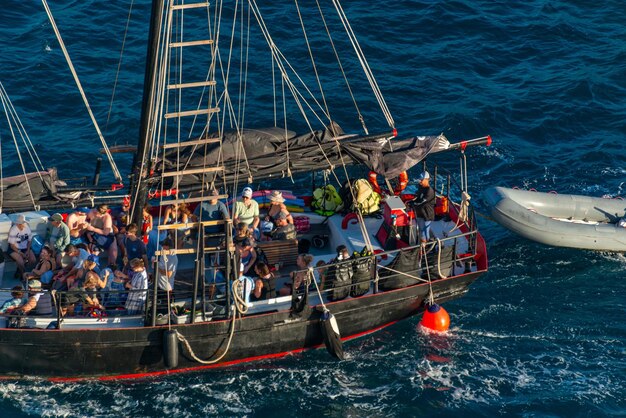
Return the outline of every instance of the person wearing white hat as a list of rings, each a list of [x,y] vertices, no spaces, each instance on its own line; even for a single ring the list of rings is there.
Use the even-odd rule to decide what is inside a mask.
[[[253,198],[253,193],[251,187],[245,187],[242,192],[241,199],[236,202],[235,207],[233,220],[235,225],[241,222],[248,224],[258,237],[258,229],[260,221],[258,203]]]
[[[34,264],[36,260],[33,252],[31,249],[32,238],[33,234],[23,214],[19,214],[9,231],[8,242],[11,250],[10,255],[12,259],[16,261],[17,269],[15,275],[16,278],[22,277],[28,263]]]
[[[277,224],[278,216],[282,216],[283,213],[287,215],[287,221],[290,225],[294,223],[292,215],[289,212],[285,204],[284,205],[285,200],[281,192],[275,189],[269,196],[270,205],[265,220]]]
[[[435,208],[436,200],[435,191],[430,186],[429,182],[430,176],[428,172],[424,170],[418,178],[419,184],[419,188],[415,198],[411,202],[416,218],[419,227],[421,242],[427,242],[430,238],[431,232],[430,227],[435,215]]]

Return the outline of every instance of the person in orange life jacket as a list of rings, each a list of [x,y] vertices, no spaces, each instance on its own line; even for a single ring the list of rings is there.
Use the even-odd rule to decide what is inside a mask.
[[[435,217],[435,208],[436,200],[435,191],[431,188],[429,183],[430,177],[429,172],[425,171],[421,173],[418,179],[419,183],[419,188],[415,198],[410,203],[414,210],[420,233],[421,242],[427,242],[431,236],[431,224]]]

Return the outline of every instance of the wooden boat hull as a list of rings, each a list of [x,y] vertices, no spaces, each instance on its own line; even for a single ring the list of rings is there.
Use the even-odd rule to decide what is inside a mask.
[[[548,245],[593,250],[621,252],[626,251],[626,229],[618,226],[617,221],[626,215],[626,201],[583,196],[536,192],[498,187],[493,187],[485,192],[484,199],[489,206],[492,218],[506,228],[528,239]]]
[[[288,310],[244,317],[236,322],[236,331],[227,355],[216,365],[203,365],[193,360],[181,345],[176,369],[167,369],[164,363],[163,340],[168,326],[91,330],[75,330],[5,329],[0,332],[0,377],[20,377],[24,375],[62,379],[101,378],[133,378],[216,367],[280,356],[320,346],[323,342],[319,320],[320,312],[313,308],[304,310],[301,317],[292,317]],[[427,282],[409,287],[326,304],[337,319],[343,339],[348,339],[372,332],[423,311],[429,288]],[[225,348],[231,321],[229,320],[172,326],[187,339],[196,355],[204,360],[214,357]],[[467,292],[469,285],[485,271],[477,271],[433,282],[433,292],[438,303],[457,298]]]

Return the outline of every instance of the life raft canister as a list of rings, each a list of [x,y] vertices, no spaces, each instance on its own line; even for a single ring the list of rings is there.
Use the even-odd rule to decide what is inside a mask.
[[[407,172],[404,171],[399,174],[398,178],[398,182],[396,186],[393,191],[394,195],[398,195],[405,189],[408,184],[409,180]],[[377,173],[371,170],[368,175],[368,180],[372,187],[376,193],[381,194],[381,189],[377,181]]]

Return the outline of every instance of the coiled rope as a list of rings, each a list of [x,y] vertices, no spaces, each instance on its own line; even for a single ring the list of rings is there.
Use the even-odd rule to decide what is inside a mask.
[[[231,311],[233,311],[229,334],[226,346],[222,354],[220,354],[217,358],[210,360],[202,360],[196,355],[187,339],[175,329],[177,335],[177,339],[182,343],[193,360],[201,364],[207,365],[216,363],[225,357],[230,348],[234,334],[235,328],[235,324],[237,317],[241,317],[241,315],[247,313],[248,307],[245,301],[239,292],[242,288],[243,284],[241,281],[237,280],[232,283],[232,294],[235,302],[231,306]]]

